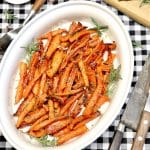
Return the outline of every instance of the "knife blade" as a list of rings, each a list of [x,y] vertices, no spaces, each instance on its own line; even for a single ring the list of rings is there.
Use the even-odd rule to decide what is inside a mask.
[[[149,96],[147,101],[143,112],[142,115],[137,131],[133,144],[131,150],[138,150],[136,149],[141,150],[143,149],[143,144],[144,144],[147,133],[150,126],[150,89],[149,91]]]
[[[150,55],[149,55],[145,63],[141,73],[140,74],[137,82],[134,89],[133,90],[131,94],[130,99],[127,105],[120,122],[117,128],[116,134],[115,135],[113,139],[113,141],[109,148],[109,150],[119,150],[120,145],[123,135],[123,131],[124,133],[125,126],[134,130],[136,130],[140,120],[142,112],[144,109],[144,105],[145,107],[146,100],[148,96],[148,92],[150,83],[149,76],[150,78]]]

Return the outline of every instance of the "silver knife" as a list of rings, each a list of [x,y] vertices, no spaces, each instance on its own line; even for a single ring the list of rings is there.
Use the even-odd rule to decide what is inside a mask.
[[[143,112],[146,101],[148,96],[148,92],[150,84],[150,55],[149,55],[146,61],[141,73],[140,74],[137,82],[134,89],[133,90],[131,94],[131,96],[128,103],[126,108],[124,112],[120,122],[117,128],[116,134],[115,135],[113,139],[113,141],[109,148],[109,150],[119,150],[125,127],[125,126],[134,130],[138,130],[137,129],[141,116],[142,112]]]
[[[22,25],[22,26],[19,27],[19,28],[12,30],[8,32],[2,37],[0,39],[0,51],[5,52],[7,48],[10,43],[15,37],[23,26],[34,16],[39,9],[44,3],[46,0],[36,0],[33,6],[32,7],[32,8],[29,14]]]
[[[145,138],[147,134],[148,130],[150,126],[150,89],[149,92],[149,96],[147,101],[143,112],[142,115],[137,131],[133,144],[131,150],[141,150],[143,149],[143,145],[145,141]]]

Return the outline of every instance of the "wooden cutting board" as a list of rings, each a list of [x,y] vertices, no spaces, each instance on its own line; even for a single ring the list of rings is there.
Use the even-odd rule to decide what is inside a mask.
[[[107,3],[111,5],[119,10],[123,13],[130,17],[139,23],[145,26],[150,28],[150,4],[145,5],[145,4],[140,7],[141,1],[142,0],[132,0],[128,1],[124,0],[126,1],[112,0],[103,0]]]

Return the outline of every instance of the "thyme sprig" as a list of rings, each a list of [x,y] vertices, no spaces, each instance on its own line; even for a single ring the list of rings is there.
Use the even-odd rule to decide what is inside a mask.
[[[122,79],[120,74],[121,66],[120,64],[117,69],[116,67],[116,69],[112,66],[108,79],[109,85],[108,83],[107,91],[107,95],[110,96],[112,95],[114,90],[116,87],[116,82],[117,82],[121,79]]]
[[[28,45],[26,46],[28,47],[23,47],[21,48],[25,48],[26,52],[26,59],[27,63],[29,63],[32,56],[34,52],[38,51],[39,49],[39,44],[37,42],[33,41]]]
[[[17,19],[17,18],[13,13],[11,10],[7,10],[4,12],[5,18],[6,21],[8,21],[6,22],[10,24],[13,20]]]
[[[36,138],[39,143],[43,145],[41,146],[51,146],[52,147],[57,145],[57,138],[53,137],[50,141],[50,139],[48,139],[48,135],[45,135],[45,136],[38,138]]]
[[[94,18],[91,17],[91,19],[92,23],[96,26],[95,27],[90,29],[95,30],[96,30],[99,35],[103,34],[101,33],[103,32],[107,30],[108,30],[108,26],[106,25],[101,25],[98,23],[97,22]]]
[[[136,41],[132,41],[132,44],[133,48],[139,48],[137,47],[141,48],[142,47],[140,43]]]

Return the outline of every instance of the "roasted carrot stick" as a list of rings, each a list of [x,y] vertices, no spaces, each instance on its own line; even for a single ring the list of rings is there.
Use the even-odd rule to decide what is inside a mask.
[[[58,70],[61,63],[62,63],[63,57],[64,56],[62,51],[56,51],[52,59],[52,62],[51,67],[47,70],[47,74],[51,79],[54,75]]]
[[[67,127],[64,128],[57,132],[52,135],[56,137],[64,135],[69,132],[70,132],[70,129]]]
[[[55,118],[54,111],[54,104],[52,100],[48,100],[49,114],[49,119],[51,119]]]
[[[102,89],[102,81],[100,77],[97,77],[97,85],[96,89],[92,95],[92,96],[89,100],[85,109],[83,113],[84,115],[88,115],[92,113],[93,111],[93,109],[96,103],[98,98],[101,93]]]
[[[40,122],[33,127],[32,130],[37,131],[40,129],[45,127],[51,124],[52,123],[57,121],[60,120],[67,118],[66,116],[59,116],[61,117],[57,117],[49,120],[50,119],[46,120],[42,121],[44,122]]]
[[[73,129],[76,129],[82,127],[83,125],[87,125],[85,124],[96,118],[101,114],[98,112],[95,113],[90,115],[89,114],[88,118],[85,119],[80,122],[76,125],[75,126]]]
[[[41,109],[38,109],[34,111],[30,114],[25,117],[24,120],[27,124],[28,122],[28,124],[33,122],[40,118],[41,116],[45,115],[47,111],[43,108],[39,108]]]
[[[27,105],[24,109],[20,114],[18,117],[18,118],[17,122],[16,127],[19,128],[21,124],[23,121],[23,120],[28,113],[33,109],[35,102],[35,98],[32,98],[32,99]]]
[[[72,104],[83,94],[81,93],[80,93],[76,94],[76,95],[69,98],[67,103],[61,108],[61,110],[60,114],[62,115],[66,114],[65,113]]]
[[[23,62],[22,61],[19,65],[20,70],[19,68],[20,72],[20,78],[16,93],[15,102],[16,103],[18,103],[21,99],[23,95],[23,89],[24,89],[23,85],[25,77],[27,73],[27,64]]]
[[[57,132],[68,125],[71,121],[71,119],[69,118],[65,119],[63,119],[55,122],[47,126],[46,129],[47,134],[53,134]]]
[[[61,77],[59,87],[59,91],[61,92],[66,86],[67,81],[68,77],[73,65],[73,63],[70,63],[65,70]]]
[[[77,130],[74,130],[69,132],[64,135],[58,136],[58,145],[60,145],[73,138],[83,134],[84,133],[88,131],[88,129],[85,125],[81,127],[76,129]]]
[[[80,60],[78,64],[83,77],[83,79],[86,87],[87,86],[88,87],[89,86],[89,82],[88,77],[86,71],[85,66],[82,60]]]
[[[45,129],[41,129],[38,131],[29,131],[28,134],[34,137],[38,138],[46,135],[46,133]]]
[[[40,118],[31,125],[30,130],[32,130],[36,125],[45,120],[48,119],[49,116],[46,114]]]
[[[60,35],[58,34],[55,36],[54,36],[52,40],[50,45],[46,54],[46,55],[49,59],[55,51],[59,45],[60,43]]]

